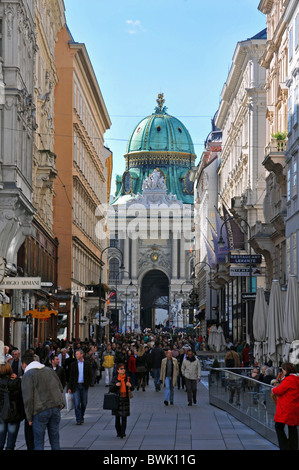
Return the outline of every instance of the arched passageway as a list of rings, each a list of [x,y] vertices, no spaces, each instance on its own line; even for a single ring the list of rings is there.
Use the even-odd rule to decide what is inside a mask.
[[[144,277],[141,284],[140,316],[140,322],[141,330],[148,328],[154,329],[155,325],[161,324],[166,325],[168,320],[169,304],[169,280],[165,273],[159,270],[151,270]]]

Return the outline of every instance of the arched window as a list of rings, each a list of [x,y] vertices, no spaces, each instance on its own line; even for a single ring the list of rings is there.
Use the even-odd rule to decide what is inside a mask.
[[[115,280],[119,271],[119,260],[116,258],[112,258],[109,262],[109,281],[114,280]]]

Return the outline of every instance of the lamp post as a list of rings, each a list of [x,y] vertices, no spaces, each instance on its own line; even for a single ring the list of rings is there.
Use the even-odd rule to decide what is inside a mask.
[[[127,296],[128,288],[133,286],[134,287],[137,289],[136,295],[138,298],[138,287],[134,284],[132,283],[132,279],[130,283],[126,288],[126,310],[125,327],[125,331],[126,333],[127,325],[127,313],[128,315],[127,308]],[[130,324],[131,326],[131,323]]]
[[[209,276],[210,280],[209,287],[210,304],[209,308],[210,314],[210,321],[212,318],[212,279],[212,269],[210,265],[206,262],[205,261],[201,261],[197,263],[196,263],[193,269],[191,276],[192,277],[196,278],[196,273],[195,269],[197,265],[203,264],[209,268]]]
[[[224,225],[230,220],[236,220],[244,222],[247,225],[248,229],[248,233],[249,237],[247,237],[247,241],[249,245],[249,292],[252,293],[252,257],[251,234],[251,228],[247,221],[244,219],[240,217],[228,217],[222,224],[220,230],[220,236],[218,241],[218,245],[220,246],[224,246],[224,240],[222,236],[222,230]],[[252,314],[252,302],[250,298],[249,303],[249,333],[250,343],[251,355],[253,351],[253,334],[252,327],[253,329]]]
[[[100,262],[100,271],[99,290],[99,331],[98,338],[99,346],[101,343],[101,328],[102,300],[102,261],[103,253],[110,248],[116,249],[121,255],[121,264],[120,269],[124,269],[123,262],[123,254],[121,250],[119,248],[115,247],[108,246],[101,251]]]
[[[130,275],[130,273],[128,271],[124,270],[120,271],[119,272],[117,275],[115,281],[116,279],[116,289],[115,304],[115,308],[118,312],[117,303],[117,298],[118,292],[117,294],[118,282],[118,278],[120,274],[124,274],[124,273],[128,274],[129,277]]]
[[[194,289],[194,285],[192,281],[185,281],[181,284],[180,293],[182,296],[184,293],[182,289],[182,286],[185,284],[191,284],[193,285],[193,289]],[[183,306],[183,327],[184,329],[185,317],[184,310],[185,310]]]

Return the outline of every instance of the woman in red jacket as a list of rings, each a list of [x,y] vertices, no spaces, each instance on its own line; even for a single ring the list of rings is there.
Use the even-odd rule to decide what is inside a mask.
[[[276,431],[280,450],[298,450],[298,436],[297,427],[299,424],[299,376],[297,375],[295,367],[290,363],[283,363],[282,368],[283,378],[281,384],[272,389],[272,394],[276,396],[277,398],[276,412],[274,418]],[[288,437],[287,437],[284,429],[286,424],[288,427]]]

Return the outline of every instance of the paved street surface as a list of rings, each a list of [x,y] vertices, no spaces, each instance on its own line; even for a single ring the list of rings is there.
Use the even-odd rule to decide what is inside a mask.
[[[134,390],[134,397],[131,401],[131,415],[128,419],[126,437],[122,439],[117,437],[114,425],[114,418],[109,410],[102,410],[103,396],[107,389],[102,378],[99,384],[89,389],[88,402],[84,425],[76,425],[74,411],[62,410],[60,441],[62,450],[123,451],[143,450],[154,451],[184,451],[188,452],[198,450],[278,450],[274,445],[227,413],[209,404],[207,384],[207,377],[203,377],[201,382],[198,386],[198,395],[197,404],[191,407],[187,406],[187,393],[183,390],[175,390],[174,405],[164,406],[164,391],[156,392],[152,377],[145,392]],[[24,427],[22,423],[15,450],[26,450],[24,438]],[[50,449],[47,436],[45,450]]]

